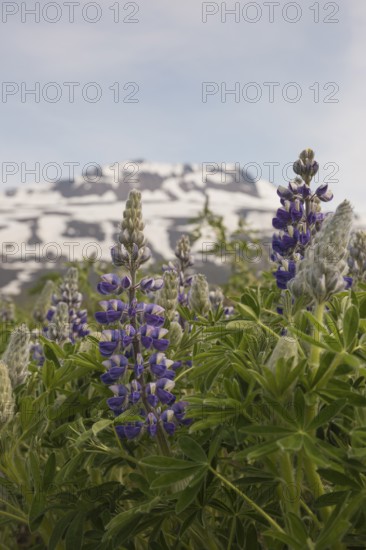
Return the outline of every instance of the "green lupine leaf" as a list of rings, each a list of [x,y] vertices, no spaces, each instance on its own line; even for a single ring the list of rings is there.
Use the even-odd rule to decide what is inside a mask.
[[[236,459],[246,458],[250,461],[252,461],[279,451],[279,449],[276,442],[268,442],[255,445],[245,450],[235,454]]]
[[[343,409],[346,404],[347,400],[345,399],[341,399],[336,401],[335,401],[321,409],[320,411],[307,427],[310,430],[314,430],[329,422],[333,418]]]
[[[297,542],[303,543],[303,548],[306,548],[308,536],[308,534],[304,524],[300,518],[295,514],[290,511],[287,515],[287,520],[290,526],[291,532]]]
[[[309,437],[304,437],[303,442],[305,451],[307,455],[310,459],[314,461],[314,463],[320,466],[327,467],[329,466],[329,460],[326,459],[322,457],[321,453],[317,447]]]
[[[196,441],[190,437],[186,436],[182,436],[179,440],[179,444],[184,454],[190,459],[196,462],[206,464],[208,461],[207,457],[204,451],[200,445]]]
[[[260,311],[260,305],[256,297],[253,292],[247,291],[241,296],[240,300],[240,304],[248,306],[255,314],[258,318],[259,317]]]
[[[357,307],[354,304],[347,309],[343,321],[343,334],[344,344],[347,351],[352,351],[355,339],[357,338],[357,335],[359,323],[359,315]]]
[[[351,487],[355,489],[359,489],[360,485],[353,479],[343,473],[336,470],[325,468],[318,468],[318,472],[322,477],[331,482],[335,485],[338,485],[346,487]]]
[[[293,326],[289,326],[289,331],[297,336],[299,339],[304,341],[316,347],[318,347],[322,349],[331,349],[325,342],[319,341],[315,339],[309,335],[299,330]]]
[[[45,466],[44,468],[43,479],[42,485],[43,489],[47,489],[47,488],[53,481],[55,476],[56,470],[56,456],[55,452],[52,452],[49,456]]]
[[[54,361],[46,360],[45,361],[42,367],[42,381],[44,385],[47,389],[51,386],[54,376],[55,370]]]
[[[65,538],[65,550],[81,550],[83,545],[84,533],[83,529],[85,518],[85,513],[81,512],[76,514],[69,527],[67,530]]]
[[[279,541],[287,545],[292,550],[304,550],[304,548],[302,544],[298,542],[291,536],[283,532],[283,533],[280,532],[276,530],[272,529],[273,530],[268,530],[263,532],[263,536],[272,539]]]
[[[193,477],[198,468],[192,469],[176,470],[172,472],[161,475],[157,478],[151,483],[151,488],[154,489],[164,488],[175,484],[179,481]]]
[[[267,435],[276,436],[291,435],[293,432],[293,430],[282,426],[274,425],[266,425],[255,424],[246,426],[240,428],[245,433],[252,434]]]
[[[61,517],[61,518],[55,525],[52,534],[48,543],[49,550],[56,550],[58,544],[63,535],[75,516],[75,511],[71,510]]]
[[[315,507],[318,508],[333,506],[342,503],[345,499],[349,493],[350,492],[345,490],[343,491],[336,491],[322,495],[318,497],[315,503]]]
[[[244,305],[240,303],[236,303],[235,307],[236,307],[239,312],[244,318],[245,319],[257,320],[259,318],[258,317],[255,311],[250,307],[246,305]]]
[[[188,461],[171,457],[157,456],[152,456],[141,459],[140,463],[146,466],[153,468],[157,470],[164,470],[177,469],[175,470],[184,469],[197,469],[197,464],[191,461]]]
[[[30,507],[29,516],[29,527],[32,533],[33,532],[37,531],[42,522],[45,511],[46,503],[46,495],[44,491],[36,491],[33,496],[32,502]]]
[[[205,473],[206,469],[200,472],[198,472],[195,477],[191,480],[189,485],[183,490],[177,501],[175,508],[175,513],[178,515],[182,513],[195,499],[202,486]]]
[[[101,431],[105,429],[113,424],[113,420],[103,419],[101,420],[100,420],[94,424],[93,425],[91,430],[92,430],[93,435],[96,435]]]

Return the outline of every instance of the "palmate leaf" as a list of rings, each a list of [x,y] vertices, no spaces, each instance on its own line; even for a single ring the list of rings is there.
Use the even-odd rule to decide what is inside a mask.
[[[340,497],[338,502],[332,513],[324,527],[321,531],[315,545],[315,550],[326,550],[331,547],[334,543],[342,541],[343,537],[351,525],[350,519],[355,512],[361,507],[364,500],[364,495],[353,496],[351,501],[349,494],[343,494],[343,497]]]

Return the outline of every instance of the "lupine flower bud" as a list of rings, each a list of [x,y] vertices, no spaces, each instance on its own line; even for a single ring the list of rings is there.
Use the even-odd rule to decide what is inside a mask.
[[[297,344],[295,340],[287,336],[281,336],[278,340],[274,349],[267,363],[267,367],[272,371],[275,371],[278,360],[282,358],[286,361],[293,357],[294,363],[298,357],[298,349]]]
[[[366,232],[362,231],[357,231],[351,235],[351,238],[349,248],[348,263],[350,276],[357,281],[365,281],[366,277]]]
[[[15,312],[14,303],[11,298],[0,293],[0,322],[13,322],[15,318]]]
[[[306,250],[304,260],[300,262],[297,274],[288,286],[295,297],[304,296],[309,301],[314,301],[319,304],[329,300],[332,295],[347,288],[349,281],[345,279],[348,269],[346,258],[353,216],[352,206],[346,200],[338,206],[334,214],[327,217],[321,229],[314,239],[314,246]]]
[[[274,349],[266,365],[267,369],[272,373],[269,377],[264,369],[264,374],[267,380],[267,389],[270,393],[275,395],[282,400],[286,402],[288,398],[291,398],[295,383],[294,379],[289,386],[289,375],[291,370],[297,365],[298,359],[298,348],[296,340],[293,339],[288,336],[281,336],[278,340]]]
[[[193,311],[198,314],[203,316],[207,315],[211,308],[209,297],[209,289],[206,277],[202,274],[198,274],[193,277],[192,282],[191,288],[189,294],[189,304]]]
[[[50,307],[53,294],[55,290],[54,284],[51,280],[47,280],[35,304],[33,311],[33,317],[36,321],[40,322],[44,322],[47,316],[48,311]]]
[[[26,324],[22,324],[15,328],[11,335],[6,349],[3,355],[2,359],[8,367],[9,376],[13,387],[14,388],[23,383],[28,375],[28,366],[30,359],[30,332]]]
[[[162,306],[165,310],[165,315],[167,319],[171,321],[174,319],[178,302],[178,274],[174,271],[165,271],[163,275],[163,280],[164,284],[158,294],[157,299],[158,304]]]
[[[129,194],[125,209],[123,214],[123,218],[121,226],[121,231],[119,237],[119,242],[126,247],[127,251],[132,251],[133,244],[137,245],[138,249],[142,248],[145,244],[146,240],[143,232],[144,226],[142,217],[141,194],[139,190],[131,190]]]
[[[12,386],[7,365],[2,361],[0,361],[0,427],[8,422],[14,415],[15,403],[14,394],[13,396]]]
[[[305,149],[300,153],[299,158],[294,164],[293,167],[294,172],[300,176],[306,181],[311,179],[318,171],[319,167],[318,163],[314,159],[315,155],[313,149]]]
[[[58,343],[61,344],[68,340],[70,331],[69,316],[69,310],[67,304],[64,302],[59,302],[56,307],[56,309],[51,322],[48,327],[48,336],[50,340],[54,340]]]
[[[173,347],[177,347],[179,345],[183,335],[183,331],[181,325],[176,321],[172,321],[170,324],[169,330],[169,334],[168,334],[170,342]]]
[[[175,250],[175,255],[182,263],[184,268],[192,266],[194,262],[191,253],[191,249],[189,237],[187,235],[183,235],[177,243]]]
[[[223,306],[224,299],[224,295],[222,291],[218,286],[214,291],[210,291],[209,293],[209,297],[212,307],[214,310],[218,309],[222,304]]]

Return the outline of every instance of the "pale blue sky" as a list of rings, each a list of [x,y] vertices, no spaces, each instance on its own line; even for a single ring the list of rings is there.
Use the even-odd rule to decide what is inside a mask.
[[[337,204],[347,196],[362,211],[366,212],[366,197],[363,180],[365,141],[362,125],[365,119],[366,63],[366,4],[364,0],[339,0],[335,2],[298,1],[297,6],[282,0],[274,8],[274,21],[269,23],[269,9],[265,2],[239,2],[241,11],[239,23],[230,15],[224,24],[219,13],[202,22],[202,3],[198,0],[139,0],[138,23],[113,22],[114,12],[108,7],[120,4],[120,20],[133,11],[135,3],[104,1],[100,10],[101,20],[93,25],[83,20],[81,10],[86,1],[75,7],[75,23],[68,23],[68,7],[59,1],[60,22],[52,24],[43,19],[37,24],[31,15],[21,14],[21,2],[3,2],[3,21],[1,25],[1,81],[31,88],[38,81],[41,87],[50,82],[57,82],[63,94],[59,102],[50,104],[42,98],[37,104],[32,96],[22,103],[20,92],[2,98],[0,105],[1,127],[1,163],[24,163],[30,167],[35,163],[96,162],[102,165],[128,159],[144,158],[148,160],[174,162],[234,162],[259,164],[265,179],[270,173],[264,163],[275,162],[282,166],[295,159],[302,148],[312,146],[321,165],[337,163],[340,171],[332,177],[340,181],[332,185]],[[231,94],[222,103],[219,92],[202,102],[202,82],[226,83],[228,90],[239,83],[240,91],[251,81],[261,86],[262,98],[255,104],[241,97],[237,104]],[[109,86],[116,82],[136,82],[139,86],[138,103],[115,103]],[[97,82],[104,94],[98,103],[89,103],[82,99],[80,88],[88,82]],[[300,101],[293,103],[282,98],[283,86],[293,81],[302,92]],[[75,89],[75,103],[69,103],[65,82],[79,82],[81,86]],[[21,179],[17,174],[2,182],[2,188],[16,185]],[[268,82],[276,82],[274,103],[268,102]],[[275,183],[284,184],[281,169],[275,168]],[[324,99],[333,91],[338,103],[325,103]],[[6,18],[4,8],[10,11],[19,7],[19,12]],[[52,20],[56,13],[51,6],[45,16]],[[285,22],[282,9],[287,19],[300,18],[296,23]],[[86,14],[91,19],[96,13],[91,6]],[[326,18],[339,19],[339,23],[325,23]],[[244,17],[253,20],[257,12],[257,23],[246,22]],[[322,174],[331,176],[332,164]],[[319,85],[319,103],[313,100]],[[320,22],[314,22],[318,6]],[[255,91],[253,87],[247,90],[248,98]],[[228,9],[236,2],[226,2]],[[35,3],[26,1],[28,9]],[[207,9],[215,9],[215,1]]]

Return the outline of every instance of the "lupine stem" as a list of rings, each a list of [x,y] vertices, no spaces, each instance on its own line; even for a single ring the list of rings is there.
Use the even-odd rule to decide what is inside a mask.
[[[317,367],[319,362],[320,354],[320,347],[314,344],[311,349],[310,359],[310,363],[313,367]],[[315,314],[316,321],[320,324],[322,324],[323,320],[324,313],[325,307],[325,302],[316,305]],[[320,333],[317,327],[315,327],[314,338],[316,341],[320,341]]]
[[[326,493],[321,479],[311,458],[309,458],[304,452],[304,468],[309,485],[312,488],[313,496],[315,491],[318,491],[320,497]],[[320,347],[314,344],[311,348],[310,359],[309,361],[311,366],[314,371],[318,370],[320,355]],[[322,325],[325,307],[325,302],[317,304],[314,315],[317,322]],[[306,423],[309,424],[315,416],[317,411],[317,401],[307,408],[306,413]],[[330,514],[330,510],[327,506],[321,509],[321,514],[324,520],[327,520]],[[320,341],[320,332],[316,326],[313,334],[316,341]],[[311,434],[315,436],[315,433]]]
[[[296,487],[292,461],[287,451],[285,451],[280,459],[280,463],[282,476],[285,483],[285,489],[287,489],[287,493],[286,496],[289,502],[285,502],[285,506],[288,511],[294,511],[298,508],[297,485]],[[283,499],[285,501],[287,500]]]
[[[321,479],[311,458],[309,458],[305,453],[304,458],[304,468],[305,472],[313,497],[316,495],[321,496],[325,494],[324,486]],[[329,518],[331,511],[329,507],[322,507],[320,513],[324,521],[325,521]]]

